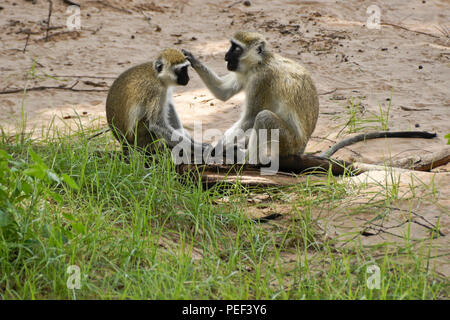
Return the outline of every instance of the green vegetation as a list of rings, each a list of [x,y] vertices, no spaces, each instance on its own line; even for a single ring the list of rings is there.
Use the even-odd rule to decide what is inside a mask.
[[[449,144],[450,146],[450,133],[446,135],[445,134],[444,138],[448,139],[447,144]]]
[[[361,101],[355,101],[352,96],[348,101],[347,109],[348,119],[347,123],[344,126],[348,128],[347,133],[355,133],[361,131],[388,131],[389,127],[389,119],[392,101],[392,95],[388,102],[387,106],[383,106],[379,103],[378,113],[366,110],[361,104]]]
[[[86,140],[92,132],[81,128],[74,136],[47,132],[39,140],[23,133],[10,136],[4,133],[0,140],[0,299],[347,299],[435,299],[448,297],[448,281],[432,271],[430,254],[420,255],[407,235],[398,246],[388,242],[374,246],[361,245],[357,233],[351,245],[341,246],[344,241],[328,236],[323,231],[323,213],[348,206],[345,201],[352,186],[330,175],[319,182],[309,178],[290,188],[249,189],[239,184],[231,186],[217,186],[207,190],[188,176],[178,176],[168,154],[160,154],[146,165],[144,156],[133,153],[128,164],[123,160],[109,133],[93,140]],[[290,212],[281,220],[268,223],[257,222],[248,217],[246,211],[254,194],[267,195],[271,202],[282,204]],[[384,192],[385,201],[375,201],[351,208],[349,214],[364,210],[389,213],[389,207],[398,196],[394,187],[388,187]],[[71,265],[79,266],[81,273],[81,289],[67,289],[68,269]],[[371,275],[365,271],[373,263],[379,267],[381,275],[380,289],[369,289],[365,283]],[[420,244],[425,248],[430,248],[437,231]],[[265,203],[252,206],[261,209]]]

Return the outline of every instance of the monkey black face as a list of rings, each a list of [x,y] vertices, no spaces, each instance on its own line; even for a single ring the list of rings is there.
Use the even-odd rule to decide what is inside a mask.
[[[185,66],[175,69],[175,73],[177,77],[177,84],[182,85],[184,86],[188,84],[189,80],[188,69],[188,65],[185,65]]]
[[[240,57],[244,51],[242,47],[234,42],[232,40],[231,42],[231,46],[225,56],[225,61],[227,61],[227,69],[230,71],[235,71],[238,69],[239,65],[239,61]]]

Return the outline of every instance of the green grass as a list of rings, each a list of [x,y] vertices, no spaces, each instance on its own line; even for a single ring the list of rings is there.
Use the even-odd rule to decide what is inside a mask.
[[[346,122],[344,128],[347,128],[347,133],[355,133],[361,131],[389,131],[389,120],[392,103],[392,95],[388,102],[386,106],[385,106],[380,103],[378,108],[378,112],[374,112],[367,110],[361,105],[361,101],[355,101],[353,97],[349,97],[347,107],[346,105],[347,113]],[[335,119],[337,119],[341,116],[339,116]],[[340,133],[344,130],[342,129]]]
[[[46,133],[37,139],[25,134],[8,135],[3,133],[0,144],[0,299],[436,299],[448,297],[448,280],[434,273],[430,266],[431,257],[417,254],[409,244],[411,240],[406,238],[401,246],[386,244],[371,247],[360,244],[356,238],[351,246],[341,247],[339,240],[325,235],[320,224],[325,213],[342,205],[348,195],[350,186],[331,175],[318,182],[310,179],[289,188],[249,189],[239,184],[232,186],[217,186],[205,191],[198,182],[186,176],[178,176],[168,154],[161,154],[146,167],[143,155],[132,153],[129,164],[123,161],[110,134],[88,141],[91,131],[81,128],[74,134]],[[263,224],[249,219],[246,213],[247,202],[256,193],[269,194],[271,201],[287,206],[291,212],[282,221]],[[367,267],[374,264],[380,268],[381,278],[380,289],[369,289],[366,284],[368,278]],[[71,265],[79,266],[81,273],[81,289],[67,289],[68,269]],[[390,199],[397,197],[396,190],[388,189],[385,196]],[[391,201],[372,203],[386,209]],[[424,247],[432,246],[425,240]]]

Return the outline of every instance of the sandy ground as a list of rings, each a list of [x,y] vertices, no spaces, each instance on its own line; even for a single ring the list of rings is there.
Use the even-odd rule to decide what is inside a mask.
[[[337,158],[380,164],[390,158],[394,159],[437,151],[445,146],[444,134],[450,133],[450,0],[322,1],[272,1],[252,0],[250,7],[232,0],[153,1],[133,0],[78,1],[81,5],[81,32],[69,32],[66,27],[67,5],[61,0],[54,0],[48,41],[45,41],[48,1],[3,0],[0,5],[0,91],[27,87],[64,85],[76,89],[101,90],[97,93],[54,89],[0,95],[0,125],[6,130],[13,130],[21,118],[22,106],[30,127],[45,128],[56,114],[56,123],[64,128],[62,121],[74,124],[77,112],[84,123],[100,128],[106,126],[104,105],[108,87],[116,76],[131,66],[150,60],[164,47],[187,48],[220,74],[226,73],[224,57],[231,35],[238,30],[255,30],[265,34],[273,50],[302,63],[310,72],[320,94],[320,114],[318,124],[306,151],[323,150],[333,142],[345,136],[346,130],[340,132],[348,120],[348,99],[360,102],[357,115],[370,120],[372,113],[379,113],[380,105],[385,111],[392,97],[388,128],[392,130],[416,129],[437,132],[438,138],[431,140],[409,139],[380,139],[354,145],[336,153]],[[203,121],[203,129],[216,128],[225,131],[239,116],[244,96],[240,94],[226,102],[217,101],[202,84],[195,72],[190,72],[191,78],[189,85],[175,89],[175,104],[185,127],[191,130],[195,120]],[[381,29],[368,29],[366,9],[374,3],[381,9]],[[449,233],[448,224],[449,193],[443,192],[439,199],[441,204],[429,212],[445,212],[445,233]],[[450,188],[450,179],[448,173],[442,173],[437,180],[442,191]],[[419,177],[424,181],[434,181],[429,173]],[[57,81],[45,75],[55,76],[66,81]],[[450,275],[448,264],[443,272]],[[448,251],[448,240],[443,243]]]
[[[62,0],[54,0],[51,24],[55,29],[50,31],[49,41],[44,41],[48,8],[48,1],[3,0],[0,12],[0,71],[0,90],[46,85],[55,86],[62,84],[42,75],[64,76],[69,75],[86,76],[81,78],[63,78],[67,87],[79,80],[78,89],[108,89],[84,84],[83,81],[90,81],[98,85],[109,85],[113,79],[88,78],[102,76],[113,78],[131,66],[152,59],[162,47],[188,48],[220,74],[226,73],[223,57],[229,43],[228,39],[236,30],[257,30],[265,34],[274,50],[303,64],[311,73],[320,93],[320,118],[308,151],[322,150],[331,142],[318,139],[325,136],[334,141],[335,137],[348,120],[347,109],[349,97],[353,97],[355,102],[361,101],[360,116],[370,118],[370,112],[378,113],[379,106],[386,108],[392,95],[389,126],[391,130],[414,129],[438,132],[439,138],[433,140],[401,139],[369,141],[339,152],[336,156],[369,162],[380,162],[386,157],[439,150],[444,142],[443,135],[450,132],[450,40],[441,30],[449,29],[450,1],[297,1],[252,1],[249,7],[230,1],[176,1],[152,2],[139,0],[105,1],[120,10],[108,7],[97,1],[81,1],[81,32],[67,33],[66,21],[69,16]],[[74,115],[74,108],[88,120],[98,119],[105,125],[104,106],[106,92],[74,92],[63,90],[30,91],[24,98],[23,93],[0,95],[0,125],[10,127],[20,118],[22,100],[30,125],[45,126],[54,115],[67,116]],[[194,120],[203,120],[203,128],[227,129],[238,117],[243,98],[241,94],[226,102],[217,101],[202,84],[195,72],[191,72],[191,81],[187,87],[176,89],[175,103],[184,124],[188,129],[193,127]],[[380,30],[365,28],[367,17],[366,9],[375,2],[381,10],[381,22],[401,25],[415,31],[409,31],[383,24]],[[35,60],[35,73],[41,77],[33,81],[25,80]],[[32,31],[25,53],[26,29]]]

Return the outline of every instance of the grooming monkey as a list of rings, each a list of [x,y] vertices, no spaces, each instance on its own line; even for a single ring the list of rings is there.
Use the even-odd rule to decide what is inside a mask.
[[[282,57],[270,51],[263,36],[257,33],[247,32],[237,32],[231,40],[231,46],[225,56],[227,64],[227,69],[233,72],[221,77],[217,75],[194,57],[191,53],[184,51],[187,58],[202,80],[216,98],[225,101],[244,89],[246,96],[245,107],[240,119],[229,129],[225,132],[222,142],[227,150],[230,144],[234,144],[234,137],[251,128],[255,129],[246,140],[248,148],[248,155],[258,156],[259,146],[257,132],[261,129],[267,129],[269,134],[271,129],[279,129],[279,156],[302,153],[316,125],[319,111],[319,104],[317,92],[313,82],[307,71],[301,66],[293,61]]]
[[[225,56],[228,70],[232,72],[222,77],[218,76],[189,52],[183,49],[183,52],[204,83],[216,98],[225,101],[241,91],[245,90],[246,100],[241,117],[231,128],[226,131],[221,141],[228,150],[227,145],[235,143],[234,138],[241,133],[253,128],[250,137],[245,137],[247,143],[247,155],[256,159],[260,147],[266,148],[264,152],[268,151],[268,146],[259,146],[257,132],[261,129],[267,129],[268,134],[273,129],[279,129],[279,157],[302,154],[311,135],[315,128],[319,112],[319,101],[315,86],[309,74],[303,67],[292,60],[283,57],[270,51],[264,38],[261,34],[252,32],[237,32],[231,39],[231,46]],[[329,157],[339,149],[350,144],[367,139],[383,137],[408,137],[431,138],[437,135],[424,132],[375,132],[345,139],[319,155],[323,157]],[[272,141],[269,135],[268,144]]]
[[[178,85],[186,86],[189,81],[188,70],[189,63],[181,51],[174,49],[166,49],[160,53],[154,62],[148,62],[128,69],[119,76],[110,87],[106,102],[106,114],[108,123],[114,135],[122,144],[124,153],[128,154],[128,146],[136,144],[140,149],[159,147],[153,143],[157,140],[162,139],[168,147],[172,148],[182,140],[190,142],[192,147],[197,145],[203,149],[208,145],[197,144],[183,127],[172,102],[172,87]]]

